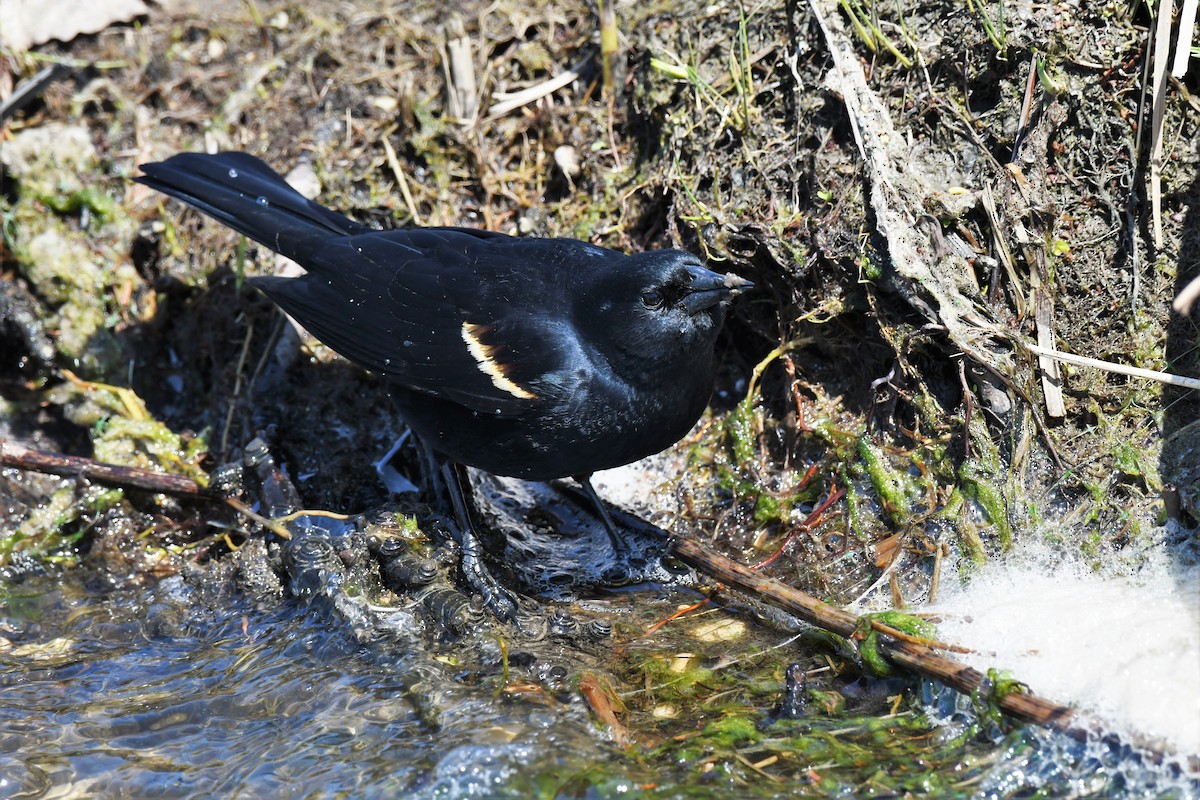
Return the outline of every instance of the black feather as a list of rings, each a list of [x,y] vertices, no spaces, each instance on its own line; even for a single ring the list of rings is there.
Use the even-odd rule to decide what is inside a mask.
[[[163,162],[144,165],[138,181],[177,198],[299,263],[308,273],[298,278],[258,277],[250,280],[323,342],[347,358],[396,382],[395,396],[413,429],[453,459],[501,474],[540,479],[579,475],[629,462],[665,448],[685,434],[706,406],[715,370],[714,345],[728,299],[750,284],[708,271],[691,253],[669,250],[630,255],[575,240],[518,238],[491,232],[449,227],[373,230],[301,196],[262,161],[243,153],[180,154]]]

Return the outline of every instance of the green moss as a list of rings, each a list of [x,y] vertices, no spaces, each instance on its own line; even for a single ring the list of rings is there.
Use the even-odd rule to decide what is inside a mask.
[[[701,736],[706,743],[714,747],[726,748],[759,741],[762,737],[756,726],[756,720],[743,716],[728,716],[707,724]]]
[[[856,637],[860,639],[859,649],[863,664],[868,672],[877,677],[891,676],[895,672],[881,650],[879,640],[880,632],[874,629],[871,622],[875,621],[911,636],[926,639],[932,639],[936,632],[935,626],[927,620],[895,610],[861,615],[859,619]]]
[[[862,435],[858,441],[858,454],[872,486],[884,509],[888,514],[894,527],[903,527],[910,521],[916,504],[925,494],[919,480],[906,471],[895,467],[886,453],[872,441],[869,435]]]
[[[965,497],[974,501],[987,517],[997,534],[1001,546],[1006,549],[1011,546],[1013,539],[1013,531],[1009,520],[1006,498],[994,475],[976,460],[967,460],[960,466],[959,473],[962,491]]]
[[[44,194],[38,196],[38,200],[56,213],[61,215],[77,213],[85,209],[103,220],[113,219],[118,214],[118,206],[110,196],[90,188],[84,188],[64,194]]]

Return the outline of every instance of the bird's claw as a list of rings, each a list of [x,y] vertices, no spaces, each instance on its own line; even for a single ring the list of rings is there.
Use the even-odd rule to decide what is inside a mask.
[[[517,600],[515,595],[500,584],[487,568],[480,557],[477,547],[463,547],[460,565],[466,583],[479,593],[485,607],[498,619],[510,622],[516,620]]]

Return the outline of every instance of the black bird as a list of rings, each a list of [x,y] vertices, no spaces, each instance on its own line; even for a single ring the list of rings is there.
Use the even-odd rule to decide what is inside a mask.
[[[629,255],[572,239],[522,238],[481,230],[446,227],[375,230],[304,198],[261,160],[241,152],[211,154],[185,153],[145,166],[137,181],[180,200],[300,264],[308,273],[297,278],[257,277],[249,280],[320,340],[350,360],[395,382],[392,393],[409,427],[441,456],[497,474],[532,480],[575,477],[596,504],[615,543],[615,531],[588,478],[595,471],[620,466],[665,449],[685,435],[707,406],[714,382],[716,341],[729,299],[753,285],[736,275],[711,272],[695,255],[674,249]],[[462,527],[463,572],[500,616],[512,615],[511,599],[486,572],[452,473],[443,470]]]

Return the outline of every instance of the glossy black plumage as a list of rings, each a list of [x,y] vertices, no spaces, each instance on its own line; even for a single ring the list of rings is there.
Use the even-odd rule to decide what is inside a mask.
[[[629,255],[575,240],[518,238],[484,231],[456,228],[371,229],[302,197],[261,160],[243,153],[183,154],[143,166],[139,182],[179,199],[300,264],[308,272],[300,278],[262,277],[249,279],[318,338],[345,357],[393,380],[392,394],[410,427],[443,459],[439,469],[457,518],[462,573],[498,617],[514,619],[517,600],[487,570],[455,472],[446,458],[498,474],[536,480],[575,476],[593,501],[617,552],[629,554],[589,480],[591,472],[624,464],[662,450],[682,437],[705,409],[712,388],[715,369],[714,344],[724,318],[726,300],[751,285],[740,277],[709,272],[691,253],[668,250]]]
[[[304,198],[260,160],[244,153],[184,154],[144,166],[138,181],[183,201],[302,265],[308,274],[297,278],[262,277],[250,280],[323,342],[355,363],[390,378],[403,415],[415,431],[446,457],[499,474],[537,480],[586,475],[658,452],[680,439],[703,412],[712,389],[715,369],[714,345],[728,299],[751,284],[735,276],[710,272],[690,253],[670,249],[631,255],[573,240],[524,238],[460,228],[371,229]]]

